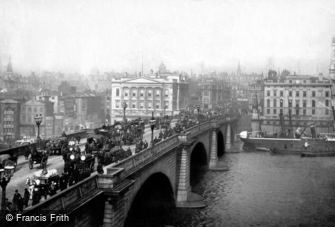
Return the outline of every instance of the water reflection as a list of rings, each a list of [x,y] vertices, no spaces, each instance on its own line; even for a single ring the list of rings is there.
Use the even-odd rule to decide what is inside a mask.
[[[203,196],[208,206],[200,210],[178,210],[172,214],[171,224],[175,226],[335,226],[335,157],[311,158],[302,158],[298,156],[273,155],[263,152],[242,152],[244,153],[225,154],[219,164],[227,167],[229,171],[219,172],[203,171],[200,176],[201,181],[192,188],[193,191]]]

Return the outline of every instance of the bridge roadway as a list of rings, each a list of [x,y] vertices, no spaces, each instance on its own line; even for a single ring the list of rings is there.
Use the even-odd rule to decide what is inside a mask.
[[[40,170],[40,164],[35,164],[33,169],[29,169],[28,161],[23,157],[25,156],[20,156],[19,158],[17,167],[15,173],[7,187],[6,193],[6,197],[11,201],[15,192],[15,189],[18,189],[22,196],[26,186],[25,184],[28,177],[34,176],[34,173]],[[62,156],[57,155],[57,156],[52,155],[48,159],[47,169],[56,169],[59,173],[63,173],[64,163]],[[151,139],[151,132],[150,128],[146,128],[143,138],[149,142]],[[85,145],[87,137],[81,139],[79,143],[81,150],[85,150]],[[131,145],[129,146],[123,146],[124,149],[131,148],[133,155],[135,154],[135,145]],[[154,136],[158,136],[160,130],[154,130]],[[106,167],[104,171],[107,171]]]
[[[24,215],[28,215],[39,214],[45,212],[65,210],[70,217],[70,221],[69,226],[99,226],[103,224],[105,226],[122,226],[126,223],[130,223],[136,220],[136,213],[142,213],[138,208],[140,203],[146,201],[152,197],[152,193],[159,192],[166,192],[170,195],[173,195],[172,202],[179,207],[201,207],[205,205],[202,201],[202,197],[191,192],[191,173],[196,166],[203,165],[207,165],[211,169],[217,169],[216,162],[222,151],[229,150],[230,146],[233,141],[234,130],[235,130],[238,118],[222,117],[214,119],[188,129],[179,135],[175,135],[157,144],[152,148],[146,149],[118,163],[114,163],[106,167],[107,174],[99,175],[95,173],[90,177],[37,205],[29,208],[24,211]],[[30,226],[42,226],[41,223],[30,223]],[[148,190],[147,184],[155,188],[152,190]],[[141,200],[141,196],[146,198]],[[56,227],[58,223],[53,223]],[[89,209],[93,206],[95,209]],[[148,213],[148,209],[144,210]]]

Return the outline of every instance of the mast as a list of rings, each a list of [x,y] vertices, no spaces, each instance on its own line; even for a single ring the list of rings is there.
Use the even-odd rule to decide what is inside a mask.
[[[257,93],[255,94],[256,98],[256,104],[257,114],[259,125],[259,131],[261,132],[262,131],[261,128],[261,123],[259,110],[258,99]]]

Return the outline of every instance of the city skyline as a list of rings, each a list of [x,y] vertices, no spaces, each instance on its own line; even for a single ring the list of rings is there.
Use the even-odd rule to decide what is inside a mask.
[[[118,71],[141,72],[143,63],[144,73],[156,68],[163,61],[168,69],[199,73],[205,70],[235,70],[239,61],[245,71],[261,72],[271,65],[274,69],[287,69],[293,72],[308,74],[322,72],[327,74],[330,60],[330,47],[331,37],[335,35],[332,29],[335,25],[335,2],[325,0],[321,1],[245,1],[241,0],[235,1],[190,1],[186,0],[181,2],[161,0],[157,1],[102,1],[98,3],[89,0],[81,1],[15,1],[1,0],[0,31],[2,35],[0,39],[0,58],[3,69],[11,56],[13,68],[19,71],[56,71],[88,73],[95,69],[101,71]]]

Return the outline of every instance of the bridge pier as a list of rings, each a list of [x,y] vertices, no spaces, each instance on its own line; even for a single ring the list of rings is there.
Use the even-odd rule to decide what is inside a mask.
[[[186,135],[181,135],[183,136],[179,136],[180,141],[184,142],[183,146],[182,144],[182,149],[179,156],[180,162],[178,180],[177,192],[176,201],[176,207],[181,208],[202,208],[206,206],[206,204],[202,201],[204,201],[203,197],[191,191],[190,180],[190,167],[191,151],[190,149],[193,142],[188,141],[188,139]]]
[[[112,202],[110,198],[106,199],[105,202],[104,214],[103,223],[103,227],[111,227],[115,226],[115,222],[114,217],[115,212],[113,211],[113,207]]]
[[[177,203],[186,202],[188,198],[188,195],[190,191],[190,181],[189,177],[190,173],[189,167],[190,169],[190,155],[188,154],[187,147],[183,145],[182,150],[180,156],[180,165],[179,176],[177,192]]]
[[[209,169],[212,169],[216,167],[218,159],[217,150],[217,134],[216,130],[213,130],[212,133],[212,138],[211,145],[210,156]]]
[[[230,150],[231,148],[231,128],[230,124],[227,124],[226,133],[226,139],[225,143],[226,141],[225,147],[226,151]]]

